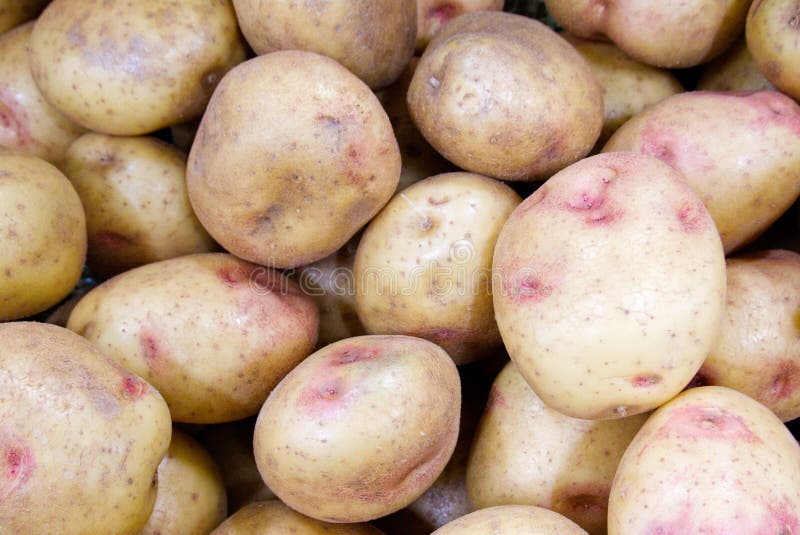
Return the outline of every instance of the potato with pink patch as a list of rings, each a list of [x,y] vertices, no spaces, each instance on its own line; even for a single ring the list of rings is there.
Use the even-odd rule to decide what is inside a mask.
[[[436,35],[447,22],[456,17],[465,13],[481,11],[501,11],[503,7],[503,0],[417,0],[417,27],[416,50],[419,54],[425,49],[432,37]]]
[[[260,412],[255,429],[254,450],[259,471],[267,484],[283,502],[301,513],[323,521],[343,523],[365,521],[381,517],[405,507],[425,492],[442,472],[454,450],[459,430],[460,379],[451,358],[438,346],[422,339],[396,335],[355,337],[329,345],[310,356],[290,372],[272,392]]]
[[[382,535],[381,531],[365,523],[353,524],[335,524],[314,519],[297,512],[278,500],[272,500],[253,503],[246,506],[236,512],[214,531],[211,535],[283,535],[289,533],[295,533],[305,535]]]
[[[725,294],[725,267],[721,241],[709,213],[679,173],[654,157],[630,153],[607,153],[587,158],[556,174],[516,209],[501,231],[494,254],[494,269],[502,282],[494,285],[494,308],[502,337],[512,361],[545,404],[569,416],[586,419],[617,418],[645,412],[666,402],[682,390],[702,364],[719,329]]]
[[[490,533],[496,535],[587,535],[585,531],[576,524],[558,513],[538,507],[521,505],[504,505],[479,510],[459,518],[436,530],[432,535],[482,535]]]
[[[608,522],[608,535],[626,535],[636,533],[725,533],[748,534],[792,534],[800,532],[800,447],[789,431],[770,410],[747,396],[731,389],[711,386],[688,390],[662,407],[651,416],[628,447],[621,461],[611,489]]]

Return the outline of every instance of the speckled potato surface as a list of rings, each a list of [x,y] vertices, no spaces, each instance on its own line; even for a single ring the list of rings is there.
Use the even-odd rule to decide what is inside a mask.
[[[496,535],[586,535],[585,531],[564,516],[549,510],[537,507],[520,505],[505,505],[478,510],[453,521],[435,531],[432,535],[483,535],[489,533]]]
[[[800,43],[797,38],[797,32],[800,21],[800,7],[795,0],[753,0],[748,14],[745,33],[747,44],[755,62],[765,77],[779,89],[795,99],[800,99],[800,74],[796,66],[800,60]]]
[[[311,355],[290,372],[272,392],[260,412],[255,429],[254,448],[257,465],[266,483],[282,501],[301,513],[329,522],[360,522],[380,517],[401,509],[419,497],[439,476],[453,452],[458,435],[460,402],[460,379],[451,358],[439,347],[425,340],[404,336],[361,336],[331,344]]]
[[[254,58],[233,69],[220,83],[201,122],[188,162],[187,179],[190,200],[201,223],[225,249],[246,260],[279,268],[300,266],[324,258],[340,248],[385,205],[395,190],[400,172],[400,153],[388,118],[370,88],[332,59],[308,52],[284,51]]]
[[[31,67],[34,79],[47,100],[73,121],[93,131],[118,135],[141,135],[201,115],[215,86],[227,71],[246,57],[231,0],[178,0],[170,2],[135,2],[120,0],[53,0],[37,20],[31,38]]]
[[[210,253],[186,256],[146,265],[127,272],[107,281],[91,291],[78,303],[69,318],[68,327],[84,336],[128,368],[138,373],[157,388],[169,405],[173,420],[190,423],[211,423],[235,420],[257,413],[270,391],[290,369],[313,351],[317,336],[318,312],[311,298],[301,292],[295,283],[276,271],[251,264],[227,254]]]
[[[36,17],[47,4],[50,0],[0,0],[0,35],[25,22]]]
[[[634,533],[701,533],[786,534],[800,532],[800,446],[779,419],[766,408],[745,395],[723,387],[701,387],[686,391],[662,407],[650,417],[631,444],[622,459],[611,490],[608,527],[609,535],[626,535]]]
[[[336,524],[325,522],[308,517],[293,510],[278,500],[253,503],[239,510],[213,531],[211,535],[283,535],[289,533],[294,533],[306,535],[382,535],[381,531],[367,524]]]
[[[0,501],[0,526],[4,534],[21,535],[32,533],[32,525],[38,533],[80,534],[95,533],[134,535],[143,527],[152,510],[156,494],[156,470],[169,445],[171,430],[168,408],[158,392],[137,376],[121,367],[84,339],[63,328],[45,324],[20,322],[0,324]]]
[[[510,216],[500,234],[494,254],[494,267],[502,278],[502,285],[495,285],[494,307],[502,338],[513,362],[544,403],[568,416],[587,419],[623,417],[648,411],[671,399],[690,381],[706,356],[719,329],[725,293],[725,264],[720,238],[706,208],[677,171],[653,157],[630,153],[607,153],[587,158],[558,173],[528,198]]]
[[[697,85],[697,90],[712,91],[752,91],[771,90],[775,88],[764,76],[755,62],[749,50],[745,39],[741,38],[723,54],[703,67]]]
[[[504,0],[417,0],[417,26],[416,49],[418,53],[423,51],[430,41],[441,29],[450,20],[464,13],[482,11],[502,11]]]

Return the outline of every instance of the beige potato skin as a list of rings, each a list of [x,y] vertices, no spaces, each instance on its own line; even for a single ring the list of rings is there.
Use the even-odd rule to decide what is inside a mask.
[[[275,271],[250,264],[225,253],[210,253],[182,257],[146,265],[127,272],[107,281],[88,293],[74,309],[68,321],[68,328],[84,336],[128,368],[135,371],[156,387],[167,401],[174,421],[189,423],[215,423],[236,420],[257,413],[270,391],[294,365],[311,353],[317,339],[318,312],[311,298],[300,291],[297,285]]]
[[[768,407],[784,422],[800,417],[800,306],[800,257],[797,253],[783,250],[771,250],[732,258],[727,261],[727,300],[722,329],[700,371],[698,378],[702,384],[729,387],[744,393]]]
[[[602,152],[635,151],[657,157],[681,172],[708,209],[720,233],[726,254],[737,250],[759,235],[790,207],[800,193],[800,105],[775,90],[751,93],[692,92],[673,96],[645,110],[624,124],[607,143]]]
[[[467,470],[467,488],[473,509],[510,504],[526,504],[550,509],[572,520],[592,535],[605,535],[608,495],[617,466],[625,450],[647,418],[646,413],[621,419],[597,421],[570,418],[544,405],[513,364],[509,363],[495,380],[481,423],[474,439]]]
[[[421,53],[426,47],[433,36],[450,20],[464,13],[482,11],[502,11],[504,0],[417,0],[417,23],[416,52]]]
[[[647,64],[668,68],[686,68],[711,60],[729,47],[739,36],[744,26],[750,0],[721,0],[717,1],[689,0],[546,0],[546,6],[549,13],[564,29],[580,37],[592,39],[606,38],[612,41],[630,57]]]
[[[195,439],[173,428],[171,441],[166,455],[158,467],[158,488],[153,512],[140,535],[206,535],[224,521],[227,515],[227,509],[225,489],[219,469],[210,455]]]
[[[796,533],[800,528],[800,447],[786,427],[769,410],[747,396],[727,388],[710,386],[692,389],[684,392],[654,413],[642,428],[623,456],[612,486],[609,506],[608,535],[626,535],[634,533],[718,533],[767,534]]]
[[[489,533],[500,535],[586,535],[585,531],[564,516],[549,510],[537,507],[520,505],[505,505],[478,510],[453,521],[435,531],[432,535],[481,535]]]
[[[36,17],[47,4],[50,0],[0,0],[0,34],[4,33],[21,24]]]
[[[586,155],[598,138],[603,123],[603,105],[602,92],[587,63],[573,47],[551,29],[538,21],[509,13],[479,12],[465,14],[453,20],[433,39],[420,60],[410,85],[407,98],[412,119],[428,142],[442,155],[462,169],[506,180],[532,180],[546,177]]]
[[[797,100],[800,99],[800,75],[796,67],[800,59],[800,44],[797,39],[797,31],[800,20],[800,8],[794,0],[753,0],[748,14],[745,33],[747,45],[755,62],[765,77],[780,90]]]
[[[507,185],[480,175],[462,172],[441,174],[416,183],[397,195],[367,227],[359,243],[354,266],[357,314],[369,334],[405,334],[430,340],[444,349],[458,365],[479,359],[498,347],[501,341],[492,309],[492,254],[497,237],[504,222],[522,199]]]
[[[287,533],[296,533],[306,535],[382,535],[381,531],[367,524],[336,524],[325,522],[308,517],[293,510],[278,500],[253,503],[243,507],[212,532],[212,535],[283,535]]]
[[[75,188],[86,211],[88,238],[87,263],[93,276],[104,279],[144,264],[195,253],[210,252],[218,248],[193,213],[186,189],[186,155],[175,148],[154,138],[144,137],[119,137],[93,133],[88,133],[76,140],[67,151],[63,169]]]
[[[355,337],[329,345],[310,356],[291,371],[272,392],[261,410],[255,427],[254,450],[259,470],[266,483],[282,501],[301,513],[328,522],[347,523],[367,521],[399,510],[418,498],[439,476],[453,453],[458,433],[460,404],[460,379],[451,358],[438,346],[421,339],[398,335]]]
[[[79,197],[65,176],[52,165],[36,157],[12,155],[0,155],[0,260],[0,321],[19,319],[41,312],[54,305],[69,294],[80,278],[86,253],[87,242],[85,216]]]
[[[154,388],[104,355],[93,345],[66,329],[46,324],[19,322],[0,324],[1,354],[0,391],[0,498],[0,524],[4,533],[15,535],[30,534],[33,525],[38,533],[78,534],[97,533],[135,535],[143,527],[152,510],[156,495],[156,470],[169,445],[171,426],[167,406]]]
[[[53,0],[37,20],[31,39],[31,67],[34,79],[47,100],[73,121],[93,131],[118,135],[141,135],[199,116],[203,111],[215,87],[227,70],[245,59],[245,50],[230,0],[180,0],[168,3],[128,2],[121,0]]]
[[[712,91],[750,91],[773,90],[774,86],[764,77],[750,53],[745,39],[741,38],[723,54],[703,67],[697,85],[697,90]]]
[[[725,263],[719,235],[705,207],[678,172],[653,157],[630,153],[609,153],[591,157],[572,165],[550,179],[514,211],[501,231],[494,253],[494,268],[504,280],[493,292],[495,314],[506,349],[521,373],[544,403],[570,417],[586,419],[616,418],[642,413],[663,404],[682,390],[702,364],[719,330],[725,295]]]
[[[225,249],[242,258],[259,264],[283,268],[301,266],[326,257],[340,248],[387,203],[396,188],[400,172],[400,153],[388,118],[370,88],[333,60],[310,52],[282,51],[254,58],[233,69],[219,85],[202,120],[189,157],[187,173],[188,190],[194,210],[205,228]]]

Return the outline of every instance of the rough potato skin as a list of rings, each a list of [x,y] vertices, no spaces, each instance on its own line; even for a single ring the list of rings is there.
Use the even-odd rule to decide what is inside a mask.
[[[254,448],[258,468],[267,485],[284,502],[297,511],[320,520],[339,523],[360,522],[381,517],[405,507],[430,487],[443,470],[454,450],[458,434],[460,405],[460,379],[451,358],[438,346],[417,338],[396,335],[355,337],[326,346],[300,363],[272,392],[261,410],[255,427]]]
[[[272,500],[252,503],[242,508],[230,517],[211,534],[214,535],[283,535],[287,533],[296,533],[306,535],[382,535],[381,531],[367,524],[334,524],[311,518],[293,510],[283,503],[277,500]]]
[[[776,89],[764,76],[755,62],[749,50],[745,39],[741,38],[723,54],[714,60],[703,66],[697,85],[697,90],[710,91],[752,91],[771,90]]]
[[[15,27],[37,16],[46,5],[48,4],[49,0],[0,0],[0,34],[5,33]]]
[[[420,53],[425,49],[432,37],[436,35],[447,22],[456,17],[465,13],[480,11],[502,11],[504,0],[417,0],[417,27],[416,52]]]
[[[66,329],[46,324],[20,322],[0,324],[0,499],[0,528],[5,535],[29,535],[34,525],[37,533],[75,534],[98,533],[133,535],[139,533],[150,515],[156,495],[156,470],[170,443],[171,425],[166,404],[154,388],[104,355],[93,345]]]
[[[748,13],[745,34],[748,47],[754,60],[764,77],[776,87],[796,100],[800,99],[800,74],[796,66],[800,60],[800,44],[797,39],[797,32],[800,25],[800,6],[795,0],[753,0]]]
[[[432,535],[481,535],[489,533],[493,535],[587,535],[585,531],[576,524],[560,514],[543,508],[521,505],[504,505],[479,510],[464,516],[449,523],[435,531]]]

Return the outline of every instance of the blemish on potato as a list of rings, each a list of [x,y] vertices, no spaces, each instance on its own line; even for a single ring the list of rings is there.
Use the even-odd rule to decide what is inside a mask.
[[[631,384],[635,387],[648,387],[656,385],[662,382],[662,378],[659,374],[654,374],[650,375],[642,375],[631,378]]]
[[[793,361],[784,360],[777,364],[777,373],[773,376],[768,393],[769,397],[775,400],[782,400],[792,395],[795,391],[800,383],[800,368]]]
[[[245,280],[246,276],[245,271],[241,265],[237,264],[233,265],[228,265],[224,266],[217,271],[217,275],[227,287],[233,287]]]
[[[30,136],[27,126],[27,115],[24,109],[17,105],[14,98],[7,89],[0,87],[0,145],[19,148],[24,146],[30,142]]]
[[[788,500],[785,496],[779,503],[773,503],[767,504],[767,509],[769,510],[770,516],[765,526],[758,530],[758,535],[764,534],[765,535],[774,533],[778,535],[794,535],[800,532],[800,518],[797,513],[792,511],[792,507]]]
[[[670,417],[659,430],[656,435],[656,439],[676,438],[681,439],[723,441],[727,442],[742,441],[748,443],[760,443],[761,439],[752,432],[743,418],[720,407],[692,405],[688,405],[676,409],[671,413]]]
[[[144,359],[148,366],[152,368],[156,365],[159,358],[159,354],[160,352],[158,344],[154,336],[143,329],[141,330],[139,336],[139,340]]]
[[[122,385],[123,396],[128,399],[134,400],[141,399],[146,394],[146,388],[144,382],[133,376],[128,376],[123,378]]]
[[[706,208],[700,200],[689,200],[677,210],[676,215],[682,231],[689,233],[701,233],[706,230],[709,222],[709,218]]]
[[[334,366],[339,366],[376,359],[380,354],[377,348],[364,348],[356,346],[350,347],[341,347],[331,354],[330,363]]]
[[[7,443],[2,446],[1,452],[0,462],[3,466],[3,474],[5,476],[0,484],[0,500],[4,500],[9,496],[17,489],[28,481],[36,468],[35,460],[31,450],[19,437],[13,435],[7,438]]]
[[[487,402],[486,406],[486,410],[489,411],[499,408],[508,408],[508,403],[505,397],[500,390],[493,386],[490,391]]]

